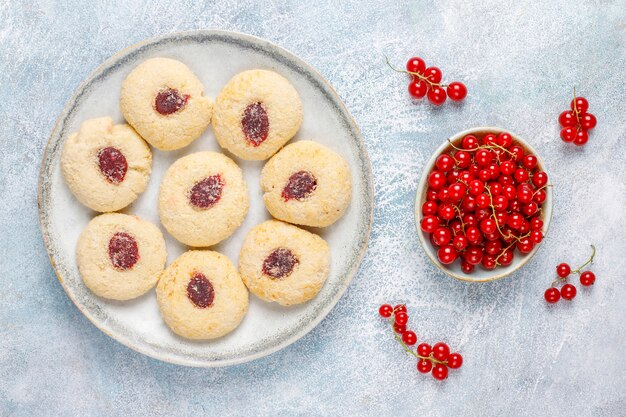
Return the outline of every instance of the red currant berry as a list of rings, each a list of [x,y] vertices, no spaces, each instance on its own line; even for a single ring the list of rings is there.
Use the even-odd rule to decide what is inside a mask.
[[[497,226],[495,220],[491,218],[486,218],[481,221],[480,225],[480,229],[483,233],[488,234],[494,233],[497,229]]]
[[[537,204],[541,204],[546,200],[547,194],[545,190],[543,189],[535,191],[533,199]]]
[[[419,57],[412,57],[407,61],[406,65],[406,69],[408,72],[412,72],[422,74],[424,74],[426,67],[425,61]]]
[[[427,97],[430,102],[435,105],[438,106],[442,105],[446,100],[447,96],[445,90],[442,88],[438,86],[432,86],[427,93]]]
[[[530,222],[531,228],[531,230],[541,230],[543,226],[544,222],[538,217],[534,217]]]
[[[449,197],[452,202],[459,202],[465,196],[467,188],[464,184],[459,182],[454,184],[450,185],[449,190]]]
[[[537,167],[538,161],[536,156],[530,154],[526,154],[522,159],[522,164],[526,169],[531,170],[532,170]]]
[[[588,135],[587,131],[583,130],[581,130],[576,132],[576,135],[573,141],[573,143],[577,146],[581,146],[585,145],[588,141]]]
[[[497,256],[491,255],[484,255],[481,261],[481,263],[482,267],[486,270],[493,270],[497,266],[496,257]]]
[[[468,135],[463,138],[462,143],[462,147],[465,149],[472,150],[477,148],[480,144],[478,139],[473,135]]]
[[[585,130],[591,130],[596,126],[597,122],[597,121],[594,115],[590,113],[585,113],[587,114],[582,114],[580,117],[580,123],[581,127]]]
[[[525,254],[529,253],[533,250],[534,244],[529,237],[525,237],[518,240],[517,244],[517,248],[520,252]]]
[[[557,264],[556,271],[558,276],[562,278],[564,278],[568,276],[571,272],[571,270],[570,266],[566,263],[562,263],[558,265]]]
[[[454,218],[456,214],[454,207],[448,204],[443,204],[445,205],[441,205],[438,209],[438,213],[439,217],[445,220],[450,220]]]
[[[426,343],[422,343],[418,345],[417,350],[418,355],[423,357],[427,357],[430,355],[431,351],[432,350],[430,345]]]
[[[522,213],[529,217],[535,214],[538,210],[538,205],[532,201],[524,205],[522,209]]]
[[[500,255],[499,256],[498,263],[503,266],[507,266],[511,264],[514,258],[514,254],[512,250],[510,249],[509,249],[505,251]]]
[[[458,252],[465,250],[469,243],[467,238],[463,235],[459,234],[454,237],[452,242],[452,246],[453,246],[455,250],[460,251]]]
[[[447,265],[453,263],[456,259],[458,255],[455,249],[450,245],[446,245],[440,247],[438,251],[438,258],[441,263]]]
[[[571,127],[575,126],[577,122],[576,117],[572,111],[565,111],[560,114],[558,119],[559,123],[562,127]]]
[[[471,181],[470,182],[468,186],[468,190],[470,194],[476,196],[482,193],[484,189],[484,182],[480,180],[476,179]]]
[[[554,303],[558,302],[561,297],[560,293],[558,289],[554,287],[551,287],[545,291],[544,296],[545,300],[549,303]]]
[[[385,317],[383,318],[388,318],[391,316],[393,309],[391,305],[387,304],[384,304],[380,306],[379,311],[380,316]]]
[[[522,168],[518,168],[514,173],[514,178],[518,183],[522,183],[527,182],[530,176],[529,177],[528,171]]]
[[[466,236],[469,242],[472,243],[476,244],[480,242],[482,235],[479,229],[475,226],[469,226],[466,230]]]
[[[432,362],[429,360],[424,359],[420,359],[417,363],[417,370],[421,373],[427,373],[431,371],[432,367]]]
[[[413,331],[407,330],[402,335],[402,340],[406,345],[410,346],[414,345],[417,341],[417,337],[416,335]]]
[[[590,271],[584,271],[580,276],[580,281],[581,285],[586,286],[590,286],[594,284],[596,278],[594,273]]]
[[[464,261],[461,262],[461,267],[462,271],[466,274],[471,274],[473,271],[475,267],[475,266],[471,264]]]
[[[565,284],[561,289],[561,297],[566,300],[572,300],[576,295],[577,291],[575,286],[571,284]]]
[[[429,174],[428,181],[429,186],[433,189],[438,190],[442,188],[446,185],[446,178],[444,173],[440,171],[434,171]]]
[[[546,173],[542,171],[539,171],[532,175],[532,183],[536,186],[534,187],[540,188],[546,185],[548,181],[548,177]]]
[[[424,76],[431,82],[435,84],[437,84],[441,82],[442,78],[442,74],[441,70],[437,67],[432,66],[434,67],[430,67],[426,68],[424,72]]]
[[[501,195],[497,195],[493,200],[493,205],[496,211],[504,211],[507,209],[509,202],[507,198],[505,196]]]
[[[437,213],[438,206],[436,202],[432,201],[426,201],[422,206],[422,214],[425,215],[433,215]]]
[[[531,233],[530,238],[532,242],[536,244],[540,243],[543,239],[543,234],[541,230],[532,230]]]
[[[416,99],[420,99],[427,95],[428,87],[428,83],[421,79],[415,79],[409,83],[408,88],[409,94]]]
[[[474,159],[476,163],[480,166],[486,166],[490,164],[492,160],[493,156],[493,154],[486,149],[479,149],[475,154]]]
[[[399,334],[403,334],[406,330],[406,325],[399,325],[398,323],[394,323],[394,325],[393,327],[395,332]]]
[[[438,193],[437,191],[432,189],[428,189],[427,194],[427,200],[430,201],[437,201],[438,199]]]
[[[406,305],[403,304],[399,304],[395,306],[393,310],[395,314],[396,313],[402,312],[406,313],[407,311]]]
[[[448,374],[448,369],[445,365],[439,364],[435,364],[435,365],[432,370],[432,374],[435,379],[440,380],[444,380],[447,378]]]
[[[459,168],[466,168],[470,166],[472,161],[472,157],[470,153],[466,151],[457,151],[454,156],[454,158],[456,161]]]
[[[471,212],[475,211],[476,207],[475,198],[471,196],[467,195],[463,200],[461,204],[461,208],[463,212]]]
[[[447,362],[447,366],[453,369],[457,369],[461,367],[463,363],[463,359],[461,354],[457,353],[451,353],[448,358]]]
[[[510,151],[513,153],[513,157],[512,157],[515,162],[519,162],[523,157],[525,153],[522,147],[518,145],[515,145],[510,147]]]
[[[405,312],[401,311],[395,313],[395,323],[399,325],[406,325],[408,321],[408,314]]]
[[[575,97],[577,98],[573,99],[570,106],[572,111],[576,111],[579,113],[586,113],[589,107],[588,101],[585,98],[581,97]]]
[[[505,148],[509,148],[511,146],[512,142],[512,137],[509,133],[503,132],[497,136],[497,144]]]
[[[454,168],[455,163],[454,158],[447,154],[441,154],[436,160],[436,166],[439,171],[445,172],[449,171],[453,168]]]
[[[448,202],[450,201],[449,196],[449,191],[447,188],[443,188],[439,190],[437,197],[439,201],[444,202]]]
[[[463,229],[463,225],[460,220],[456,219],[449,223],[450,228],[454,234],[458,234],[462,233]]]
[[[577,131],[576,131],[575,127],[571,126],[567,126],[569,127],[564,127],[561,129],[560,136],[563,141],[569,143],[569,142],[573,142],[576,136]]]
[[[477,246],[469,246],[463,254],[463,259],[468,263],[472,265],[478,265],[481,261],[483,256],[483,252],[481,247]]]
[[[432,353],[434,358],[440,361],[445,361],[450,353],[450,351],[448,345],[442,342],[439,342],[432,346]]]
[[[429,215],[423,217],[420,223],[422,231],[426,232],[427,233],[433,233],[439,225],[439,220],[433,215]]]
[[[437,246],[447,245],[450,241],[452,238],[452,234],[450,230],[448,228],[444,227],[438,227],[433,233],[433,240],[436,242]]]
[[[510,175],[514,173],[516,166],[514,162],[512,161],[503,161],[500,166],[500,170],[502,174],[506,175]]]
[[[447,93],[451,100],[456,101],[461,101],[466,97],[467,93],[467,88],[463,83],[459,82],[453,82],[448,85],[447,89]]]

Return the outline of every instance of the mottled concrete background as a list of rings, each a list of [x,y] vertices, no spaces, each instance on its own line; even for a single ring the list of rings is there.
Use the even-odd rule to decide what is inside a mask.
[[[626,204],[626,87],[626,1],[507,0],[373,1],[256,2],[240,1],[203,2],[158,0],[104,2],[3,0],[0,4],[0,309],[0,416],[294,415],[533,416],[543,415],[618,416],[626,414],[625,344],[626,248],[624,208]],[[252,363],[224,369],[193,369],[161,363],[131,351],[100,332],[79,313],[58,284],[44,249],[37,221],[36,190],[40,158],[55,119],[77,85],[106,58],[130,44],[159,34],[198,28],[218,28],[255,34],[280,44],[309,62],[331,81],[361,127],[372,160],[376,184],[376,213],[371,245],[358,276],[336,308],[315,330],[287,349]],[[506,127],[531,141],[547,162],[555,188],[556,203],[551,231],[534,260],[508,280],[473,286],[447,278],[428,262],[413,231],[412,200],[424,161],[446,136],[468,127],[485,124]],[[377,305],[385,301],[408,303],[419,340],[444,340],[464,354],[466,364],[443,384],[417,374],[414,362],[392,341],[388,330],[376,317]],[[470,91],[464,104],[435,108],[425,103],[412,104],[406,92],[406,80],[383,65],[384,53],[399,65],[415,52],[443,69],[446,80],[464,80]],[[598,246],[597,284],[570,302],[547,307],[542,297],[560,261],[582,262],[592,241]],[[585,149],[575,149],[559,141],[556,117],[569,103],[573,85],[588,99],[599,123]]]

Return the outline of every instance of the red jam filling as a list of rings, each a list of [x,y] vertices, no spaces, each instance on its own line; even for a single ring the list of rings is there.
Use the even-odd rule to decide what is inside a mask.
[[[158,92],[155,98],[155,108],[157,112],[163,115],[169,115],[174,113],[178,111],[183,108],[186,104],[190,96],[188,95],[182,95],[175,89],[168,88]]]
[[[108,182],[114,184],[118,184],[124,180],[128,167],[127,160],[121,151],[113,147],[107,147],[100,150],[97,155],[99,169]]]
[[[132,268],[138,261],[140,256],[139,255],[138,246],[136,240],[129,234],[122,232],[117,232],[109,240],[108,248],[109,258],[114,268],[120,270],[126,270]]]
[[[290,176],[287,183],[282,192],[282,196],[285,201],[292,200],[290,199],[302,200],[309,196],[317,187],[317,180],[310,172],[304,171],[299,171]]]
[[[189,196],[190,203],[194,206],[201,209],[206,209],[211,207],[218,203],[222,195],[224,183],[220,175],[218,174],[206,178],[195,184],[190,191]]]
[[[194,305],[199,308],[206,308],[212,305],[214,298],[214,288],[206,276],[200,272],[194,271],[190,280],[187,286],[187,296]]]
[[[266,140],[269,132],[269,119],[266,111],[262,103],[257,102],[248,105],[244,110],[241,122],[243,132],[247,141],[253,146],[259,146],[262,142]]]
[[[278,248],[271,252],[269,256],[264,260],[262,268],[262,273],[272,278],[283,278],[289,276],[293,271],[295,267],[299,262],[298,258],[293,254],[291,250],[284,248]]]

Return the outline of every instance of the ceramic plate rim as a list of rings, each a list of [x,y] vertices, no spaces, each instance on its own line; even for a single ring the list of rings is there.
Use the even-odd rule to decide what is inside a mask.
[[[253,35],[232,31],[209,29],[174,32],[146,39],[122,49],[97,66],[79,85],[73,92],[55,122],[43,153],[38,178],[38,216],[44,244],[54,271],[66,294],[81,313],[98,329],[116,341],[135,351],[158,360],[179,365],[198,367],[221,367],[245,363],[274,353],[292,344],[313,330],[330,312],[342,297],[358,271],[369,244],[374,212],[374,189],[371,162],[358,125],[333,87],[317,70],[301,58],[288,50],[270,41]],[[59,271],[53,250],[45,196],[49,185],[44,177],[49,165],[51,154],[51,146],[55,138],[60,139],[59,132],[62,123],[68,116],[79,97],[92,82],[108,68],[116,63],[125,55],[130,54],[145,46],[156,45],[169,40],[198,37],[206,37],[215,36],[228,37],[272,50],[296,63],[311,77],[327,88],[327,94],[332,100],[358,140],[355,144],[366,175],[363,181],[367,204],[363,212],[368,214],[364,222],[367,227],[360,240],[358,254],[343,277],[340,288],[308,323],[297,330],[289,337],[279,341],[274,345],[263,350],[234,358],[205,361],[166,353],[160,354],[133,342],[132,335],[115,334],[104,327],[96,316],[76,300]]]

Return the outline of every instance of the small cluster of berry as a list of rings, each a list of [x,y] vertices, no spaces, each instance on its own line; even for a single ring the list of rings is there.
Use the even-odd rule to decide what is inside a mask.
[[[580,278],[579,279],[582,286],[590,286],[594,284],[596,278],[594,273],[590,271],[580,272],[583,268],[592,263],[596,253],[596,249],[594,245],[591,245],[592,249],[592,256],[581,266],[573,271],[567,263],[560,263],[556,268],[558,278],[553,282],[551,287],[545,291],[544,296],[545,300],[549,303],[556,303],[562,298],[566,300],[571,300],[576,296],[577,292],[576,288],[572,283],[567,283],[567,278],[572,274],[579,274]],[[556,285],[565,283],[560,290],[560,292]]]
[[[559,123],[562,127],[560,135],[562,140],[569,143],[571,142],[578,146],[586,144],[589,138],[588,131],[593,129],[596,125],[597,121],[594,115],[588,112],[589,105],[587,100],[582,97],[576,97],[576,93],[574,88],[574,98],[571,103],[571,110],[567,110],[561,113],[558,119]]]
[[[415,352],[409,346],[414,346],[417,342],[417,337],[414,331],[405,329],[408,322],[408,313],[405,305],[397,305],[394,307],[388,304],[382,304],[379,309],[380,316],[389,320],[393,328],[395,338],[404,348],[406,352],[414,356],[418,359],[417,366],[417,370],[422,373],[427,373],[432,372],[433,377],[438,380],[445,380],[448,376],[448,368],[457,369],[461,367],[463,359],[460,353],[451,353],[448,345],[442,342],[437,343],[432,346],[426,343],[419,344]]]
[[[406,70],[400,70],[393,67],[387,58],[387,63],[394,71],[406,73],[410,75],[410,82],[408,86],[409,94],[416,99],[421,99],[426,96],[431,103],[438,106],[443,104],[448,97],[454,101],[461,101],[467,96],[467,88],[463,83],[456,81],[446,85],[441,83],[442,79],[442,72],[439,68],[434,66],[428,67],[423,59],[418,57],[411,57],[406,64]]]
[[[484,269],[492,270],[499,265],[508,266],[513,261],[515,248],[523,254],[529,253],[543,238],[541,208],[546,198],[547,174],[539,168],[537,157],[516,144],[509,133],[503,132],[498,134],[486,134],[481,137],[467,135],[462,140],[459,147],[451,143],[454,153],[443,153],[437,158],[434,170],[429,174],[426,198],[421,210],[423,216],[420,222],[421,230],[428,234],[433,245],[438,248],[437,257],[442,264],[451,264],[460,256],[462,272],[469,274],[473,272],[475,265],[481,264]]]

